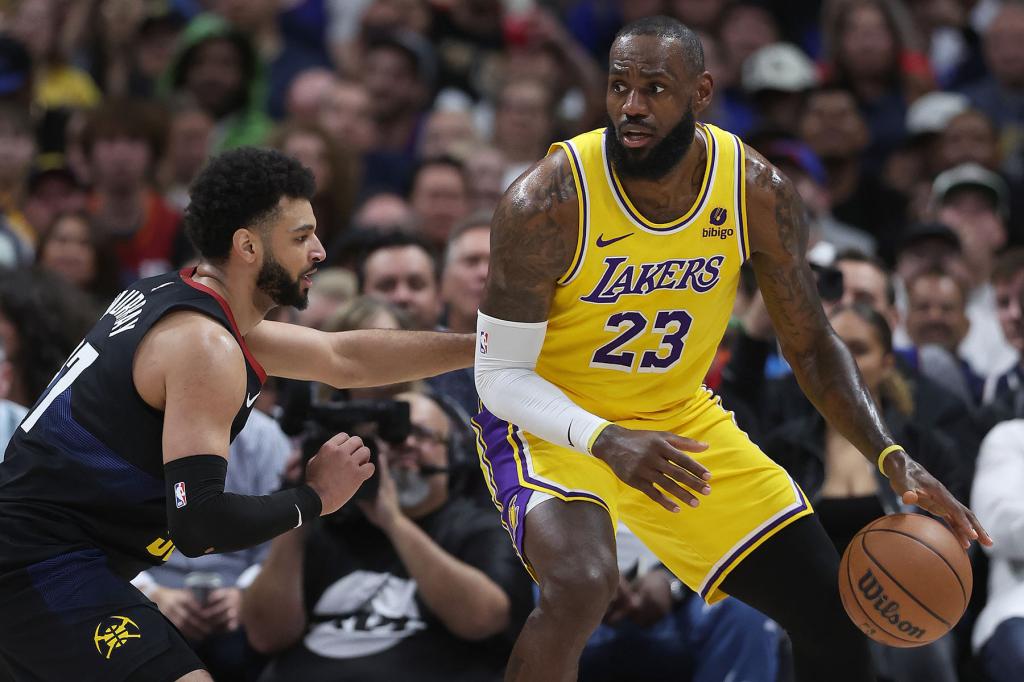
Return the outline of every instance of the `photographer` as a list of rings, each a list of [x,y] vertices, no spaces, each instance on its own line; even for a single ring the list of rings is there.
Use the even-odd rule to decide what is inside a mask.
[[[253,648],[275,656],[261,680],[330,679],[338,682],[407,679],[427,680],[499,680],[511,646],[531,606],[530,585],[499,524],[469,501],[449,494],[455,425],[440,404],[423,393],[404,393],[397,398],[410,405],[409,435],[396,444],[379,441],[379,485],[375,498],[360,500],[362,515],[343,513],[275,538],[261,572],[243,595],[242,620]]]

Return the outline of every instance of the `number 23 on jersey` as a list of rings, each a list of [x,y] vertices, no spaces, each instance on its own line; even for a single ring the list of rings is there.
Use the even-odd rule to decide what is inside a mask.
[[[660,310],[651,321],[641,311],[617,311],[609,317],[605,326],[606,331],[616,333],[615,337],[595,351],[590,362],[591,367],[610,369],[625,372],[658,373],[669,371],[682,357],[687,335],[693,320],[689,313],[683,310]],[[622,348],[646,333],[660,335],[660,343],[656,349],[646,350],[641,353],[637,363],[637,353]]]

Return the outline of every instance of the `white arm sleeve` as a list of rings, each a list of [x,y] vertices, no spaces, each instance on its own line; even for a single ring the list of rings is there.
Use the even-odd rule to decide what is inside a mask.
[[[529,323],[505,321],[478,312],[477,339],[475,355],[475,382],[480,399],[491,413],[547,441],[587,454],[597,436],[610,422],[586,411],[574,403],[557,387],[537,374],[535,368],[545,337],[547,322]]]

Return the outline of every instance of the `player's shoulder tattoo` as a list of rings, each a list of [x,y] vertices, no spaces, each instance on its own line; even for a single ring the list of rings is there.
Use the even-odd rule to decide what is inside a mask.
[[[537,266],[566,267],[575,249],[578,216],[577,191],[571,167],[564,154],[552,154],[539,162],[514,182],[497,208],[492,223],[492,251],[496,251],[499,257],[506,252],[516,254],[517,259]]]
[[[521,223],[526,223],[541,215],[549,215],[565,212],[566,208],[576,207],[577,191],[570,163],[564,153],[558,152],[541,159],[512,183],[498,207],[498,212]]]
[[[554,153],[538,162],[515,181],[501,200],[492,219],[490,276],[486,306],[492,312],[500,311],[510,319],[529,319],[546,313],[551,288],[569,266],[575,253],[578,231],[579,210],[576,185],[570,164],[564,153]],[[537,297],[530,294],[548,292]]]
[[[807,248],[808,230],[806,209],[793,184],[783,173],[752,148],[747,147],[745,174],[747,186],[747,202],[752,244],[756,249],[758,243],[780,246],[791,255],[801,255]]]

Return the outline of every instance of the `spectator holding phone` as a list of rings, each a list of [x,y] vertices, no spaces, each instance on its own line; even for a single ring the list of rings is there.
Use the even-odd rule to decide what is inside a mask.
[[[458,439],[449,409],[425,393],[404,393],[396,398],[410,404],[410,432],[403,442],[395,444],[379,442],[379,484],[375,498],[360,501],[361,515],[342,512],[276,538],[258,576],[242,596],[242,620],[253,648],[274,657],[261,679],[267,682],[303,679],[370,682],[403,679],[446,682],[500,680],[512,644],[532,605],[530,584],[501,528],[490,514],[481,514],[475,503],[449,494],[449,481]]]

